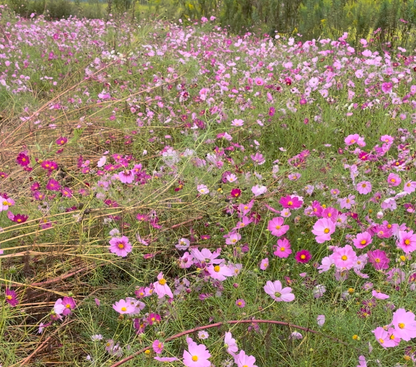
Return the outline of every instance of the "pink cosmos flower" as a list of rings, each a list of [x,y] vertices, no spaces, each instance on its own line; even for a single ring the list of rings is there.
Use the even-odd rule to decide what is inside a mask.
[[[252,193],[253,193],[256,197],[261,195],[267,192],[267,187],[265,186],[256,185],[251,188]]]
[[[376,299],[380,299],[382,300],[387,299],[390,297],[386,294],[382,293],[375,290],[372,290],[372,296],[376,298]]]
[[[390,260],[386,255],[384,251],[378,249],[373,251],[368,251],[367,256],[368,254],[368,259],[374,267],[376,270],[387,269],[389,268],[389,264]]]
[[[356,248],[360,248],[360,249],[364,248],[370,244],[372,243],[372,237],[369,232],[364,232],[362,233],[358,233],[355,239],[353,239],[353,244]]]
[[[411,311],[407,312],[402,307],[393,313],[393,318],[392,323],[400,338],[406,341],[410,341],[411,339],[416,337],[416,327],[415,316]]]
[[[416,250],[416,234],[413,234],[413,230],[412,230],[408,232],[404,231],[399,231],[398,240],[396,243],[398,247],[402,249],[406,254],[410,253]]]
[[[338,201],[340,205],[341,209],[351,209],[351,206],[355,204],[355,196],[350,194],[348,197],[340,199],[338,199]]]
[[[124,170],[115,175],[114,177],[123,183],[128,184],[132,183],[134,180],[135,176],[133,170]]]
[[[164,347],[163,343],[158,340],[155,340],[152,345],[153,351],[157,354],[161,354],[164,348]]]
[[[288,287],[282,288],[282,283],[278,280],[273,282],[271,281],[267,281],[265,287],[264,285],[264,290],[267,294],[271,296],[271,298],[278,302],[282,301],[286,302],[290,302],[294,300],[295,296],[292,292],[291,294],[292,288]]]
[[[297,252],[295,256],[296,261],[299,263],[307,263],[311,259],[311,255],[309,251],[305,250],[300,250],[302,251]]]
[[[337,268],[341,270],[348,270],[354,267],[355,264],[357,259],[357,255],[356,254],[350,245],[346,245],[344,248],[337,247],[331,256],[336,267]]]
[[[160,272],[157,277],[158,281],[153,283],[154,289],[158,296],[158,298],[162,298],[166,295],[170,298],[172,299],[174,297],[170,288],[166,283],[166,281],[163,276],[163,272]]]
[[[296,196],[285,196],[287,197],[282,197],[279,201],[279,202],[284,208],[291,209],[296,209],[300,208],[303,204],[303,201],[299,200],[300,199]]]
[[[162,362],[171,362],[178,361],[178,358],[174,357],[159,357],[157,356],[153,358],[156,360]]]
[[[284,225],[284,219],[280,217],[276,217],[274,218],[268,222],[268,230],[272,232],[271,233],[272,235],[278,237],[282,236],[289,230],[289,226],[288,225]]]
[[[225,335],[224,340],[225,348],[226,348],[228,353],[234,356],[238,349],[236,342],[236,340],[232,338],[232,336],[231,332],[226,332]]]
[[[389,185],[389,186],[396,187],[394,186],[399,186],[401,182],[401,180],[400,176],[394,173],[390,173],[387,180]]]
[[[174,246],[179,250],[187,250],[190,245],[190,241],[189,240],[185,238],[182,238],[178,241],[180,242],[176,245]]]
[[[202,184],[197,186],[197,189],[200,194],[204,195],[209,193],[209,190],[207,186]]]
[[[291,246],[290,242],[285,238],[283,239],[279,239],[277,242],[277,246],[274,246],[275,250],[273,254],[278,257],[281,258],[287,258],[292,253]]]
[[[382,327],[377,327],[376,329],[372,331],[374,334],[376,339],[380,344],[380,345],[384,348],[394,347],[399,344],[400,340],[400,337],[396,334],[399,334],[395,330],[391,328],[387,331]]]
[[[315,239],[318,243],[323,243],[323,242],[331,240],[331,234],[335,232],[335,225],[333,221],[329,219],[325,218],[320,218],[314,225],[312,232],[314,234],[317,236]]]
[[[389,135],[384,135],[380,137],[380,141],[384,143],[389,144],[389,145],[393,143],[394,139],[395,138]]]
[[[325,315],[318,315],[317,318],[317,322],[318,326],[322,327],[324,325],[325,321]]]
[[[226,242],[227,245],[233,245],[237,243],[241,238],[241,235],[237,232],[233,231],[227,235]]]
[[[261,260],[260,265],[260,269],[264,271],[265,270],[269,267],[269,260],[268,258],[264,258],[266,259]]]
[[[129,242],[129,239],[125,236],[121,236],[123,237],[113,237],[109,242],[110,244],[109,251],[121,257],[126,257],[132,250],[132,246]]]
[[[221,259],[218,259],[218,256],[220,256],[220,252],[221,248],[213,252],[206,248],[201,249],[203,250],[199,250],[196,248],[192,248],[191,251],[191,255],[197,260],[203,263],[204,264],[219,264],[223,262],[225,260]]]
[[[210,367],[211,363],[208,359],[211,355],[204,344],[198,344],[192,341],[188,343],[188,352],[186,349],[183,354],[183,363],[188,367]]]
[[[404,192],[409,193],[413,193],[416,189],[416,181],[407,181],[404,185]]]
[[[246,304],[244,300],[242,299],[237,299],[235,305],[236,303],[236,306],[240,308],[244,308]]]
[[[130,303],[132,302],[129,302],[123,299],[121,299],[121,300],[117,302],[112,306],[114,310],[120,314],[132,314],[135,310],[135,306]]]
[[[235,356],[235,360],[234,360],[238,367],[258,367],[254,364],[256,360],[254,356],[249,356],[242,350],[241,350],[238,355]]]
[[[386,94],[391,92],[393,87],[393,83],[391,82],[387,82],[383,83],[381,88],[384,93],[386,93]]]
[[[344,141],[347,146],[353,145],[353,144],[357,143],[360,138],[361,137],[357,134],[352,134],[347,136]]]
[[[233,272],[228,266],[223,263],[220,264],[207,266],[209,267],[205,270],[207,270],[212,278],[220,281],[224,281],[227,277],[235,276]]]
[[[359,183],[358,183],[356,187],[356,188],[359,193],[364,195],[370,193],[372,190],[372,186],[370,182],[368,181],[363,181]]]

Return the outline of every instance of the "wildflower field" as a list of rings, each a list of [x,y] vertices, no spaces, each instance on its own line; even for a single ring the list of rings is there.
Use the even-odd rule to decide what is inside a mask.
[[[414,366],[416,362],[416,261],[415,204],[416,178],[416,60],[412,51],[399,47],[385,51],[364,38],[354,47],[349,44],[347,32],[338,39],[307,39],[253,34],[234,36],[216,24],[215,16],[188,23],[141,20],[135,24],[121,18],[104,21],[72,18],[48,22],[41,16],[18,18],[4,6],[0,7],[0,366],[185,366],[189,367],[252,366]]]

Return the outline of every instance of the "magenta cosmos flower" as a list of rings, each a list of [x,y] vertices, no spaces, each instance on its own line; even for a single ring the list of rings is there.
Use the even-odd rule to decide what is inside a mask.
[[[297,252],[295,256],[295,258],[298,263],[306,263],[311,259],[311,255],[309,251],[305,250],[300,250],[302,251]]]
[[[268,226],[268,230],[272,232],[270,233],[275,236],[279,237],[283,235],[289,230],[289,226],[288,225],[284,225],[284,219],[280,217],[276,217],[269,221]]]
[[[199,344],[199,345],[195,342],[191,341],[188,345],[188,352],[186,349],[183,354],[183,363],[188,367],[211,367],[211,362],[207,359],[211,357],[210,352],[206,348],[205,344]]]
[[[291,246],[290,242],[286,239],[279,239],[277,242],[277,246],[273,247],[275,248],[274,255],[280,258],[287,258],[292,253]]]
[[[335,225],[333,221],[327,218],[320,218],[315,224],[313,228],[312,233],[316,235],[317,237],[315,238],[318,243],[323,243],[323,242],[331,240],[331,234],[335,232]]]
[[[411,311],[407,312],[402,308],[396,311],[393,315],[392,323],[398,333],[400,338],[406,341],[410,341],[411,339],[416,337],[416,327],[415,316]]]
[[[46,187],[47,190],[54,191],[59,191],[61,190],[61,186],[58,181],[54,180],[55,179],[50,179],[47,184]]]
[[[358,183],[356,187],[356,188],[359,193],[364,195],[370,193],[372,190],[372,186],[370,182],[368,181],[363,181],[359,183]]]
[[[17,156],[16,161],[17,163],[23,167],[25,167],[29,165],[30,163],[30,159],[26,154],[22,153],[21,153]]]
[[[109,251],[121,257],[126,257],[132,250],[132,246],[129,242],[129,239],[125,236],[121,236],[123,237],[113,237],[109,242],[110,244]]]
[[[389,264],[390,260],[386,255],[384,251],[378,249],[373,251],[368,251],[367,256],[368,254],[368,259],[374,267],[376,270],[387,269],[389,268]]]
[[[18,303],[17,296],[16,292],[10,289],[6,288],[5,291],[5,297],[7,302],[10,306],[15,307]]]
[[[161,354],[162,352],[164,347],[163,343],[158,340],[155,340],[152,345],[152,347],[155,353],[157,354]]]
[[[291,294],[292,288],[288,287],[282,288],[282,284],[278,279],[277,281],[271,282],[272,281],[267,281],[266,285],[264,286],[264,290],[267,294],[271,296],[271,298],[278,302],[282,301],[286,302],[290,302],[294,300],[295,296],[292,292]]]
[[[287,197],[282,197],[279,201],[279,202],[284,208],[289,209],[296,209],[300,208],[303,204],[303,201],[299,200],[299,198],[295,196],[285,196]]]

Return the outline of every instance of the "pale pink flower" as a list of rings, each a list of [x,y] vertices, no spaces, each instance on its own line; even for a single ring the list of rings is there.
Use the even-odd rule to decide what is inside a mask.
[[[265,186],[256,185],[252,187],[251,190],[254,195],[255,196],[259,196],[267,192],[267,187]]]
[[[404,308],[400,308],[393,314],[393,318],[392,323],[398,333],[400,338],[406,341],[410,341],[411,339],[416,337],[416,328],[415,315],[411,312],[406,312]]]
[[[286,239],[285,238],[283,239],[279,239],[277,242],[277,246],[274,246],[275,250],[273,254],[278,257],[281,258],[287,258],[292,253],[291,246],[290,242]]]
[[[200,194],[204,195],[209,193],[209,190],[207,186],[202,184],[197,186],[197,190]]]
[[[185,350],[183,354],[183,363],[188,367],[211,367],[211,362],[207,359],[211,357],[210,352],[206,348],[205,344],[199,344],[199,345],[191,340],[188,344],[188,350]]]
[[[364,248],[370,244],[372,243],[372,237],[369,232],[364,232],[362,233],[358,233],[355,239],[353,239],[353,244],[356,248],[360,248],[360,249]]]
[[[354,267],[355,264],[357,259],[357,255],[356,254],[350,245],[346,245],[345,247],[341,248],[342,247],[337,247],[331,256],[336,267],[337,268],[341,270],[348,270]]]
[[[276,217],[274,218],[268,222],[268,230],[272,232],[270,233],[275,236],[279,237],[283,235],[289,230],[289,226],[288,225],[284,225],[284,219],[280,217]]]
[[[317,322],[318,326],[322,327],[324,325],[325,321],[325,315],[318,315],[317,318]]]
[[[207,270],[212,278],[220,281],[224,281],[227,277],[235,276],[233,272],[228,266],[223,263],[220,264],[207,266],[209,267],[205,270]]]
[[[380,300],[388,299],[389,297],[388,295],[375,290],[372,290],[372,296],[376,298],[377,299],[382,299]]]
[[[135,306],[130,302],[125,301],[127,300],[122,299],[121,300],[117,302],[112,306],[114,310],[120,314],[132,314],[135,310]]]
[[[331,220],[327,218],[320,218],[315,224],[313,228],[312,233],[318,236],[314,239],[319,243],[323,243],[323,242],[331,240],[331,234],[335,232],[335,225],[332,220]]]
[[[398,247],[402,249],[406,254],[410,253],[416,250],[416,234],[414,234],[412,230],[408,232],[406,231],[399,231],[398,240],[396,243]]]
[[[113,237],[109,242],[110,244],[109,251],[121,257],[126,257],[132,250],[132,246],[129,242],[129,239],[125,236],[121,236],[123,237]]]
[[[372,186],[370,182],[368,181],[363,181],[359,183],[358,183],[356,187],[356,188],[359,193],[364,195],[370,193],[372,190]]]
[[[413,193],[416,189],[416,181],[407,181],[404,185],[404,192],[409,193]]]
[[[387,180],[389,185],[389,186],[396,187],[394,186],[399,186],[401,182],[401,180],[400,176],[394,173],[390,173]]]
[[[231,332],[226,332],[225,335],[224,340],[225,348],[226,348],[228,353],[234,356],[238,349],[236,342],[236,340],[232,338],[232,336]]]
[[[163,298],[166,294],[169,298],[173,298],[172,292],[170,288],[166,283],[166,281],[163,276],[163,272],[160,272],[157,277],[158,281],[153,283],[153,285],[154,289],[158,296],[158,298]]]
[[[265,270],[269,267],[269,260],[268,258],[264,258],[266,259],[261,260],[260,265],[260,269],[264,271]]]
[[[294,300],[295,296],[292,292],[291,294],[292,288],[288,287],[282,288],[282,283],[278,280],[273,282],[271,281],[267,281],[265,286],[264,287],[264,291],[271,296],[271,298],[278,302],[282,301],[286,302],[290,302]]]
[[[256,360],[254,356],[245,355],[247,354],[242,350],[241,350],[238,355],[235,356],[235,363],[236,363],[238,367],[258,367],[254,364]]]

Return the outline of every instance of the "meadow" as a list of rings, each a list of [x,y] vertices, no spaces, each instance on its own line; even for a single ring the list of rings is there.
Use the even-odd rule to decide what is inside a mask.
[[[186,23],[147,19],[131,22],[123,18],[46,20],[43,16],[18,17],[4,4],[0,8],[0,366],[185,366],[189,367],[230,366],[246,367],[281,366],[415,366],[416,306],[415,216],[416,167],[416,61],[412,51],[399,46],[382,49],[373,39],[361,39],[354,47],[349,44],[347,31],[341,37],[312,39],[246,32],[238,37],[219,25],[213,16]]]

